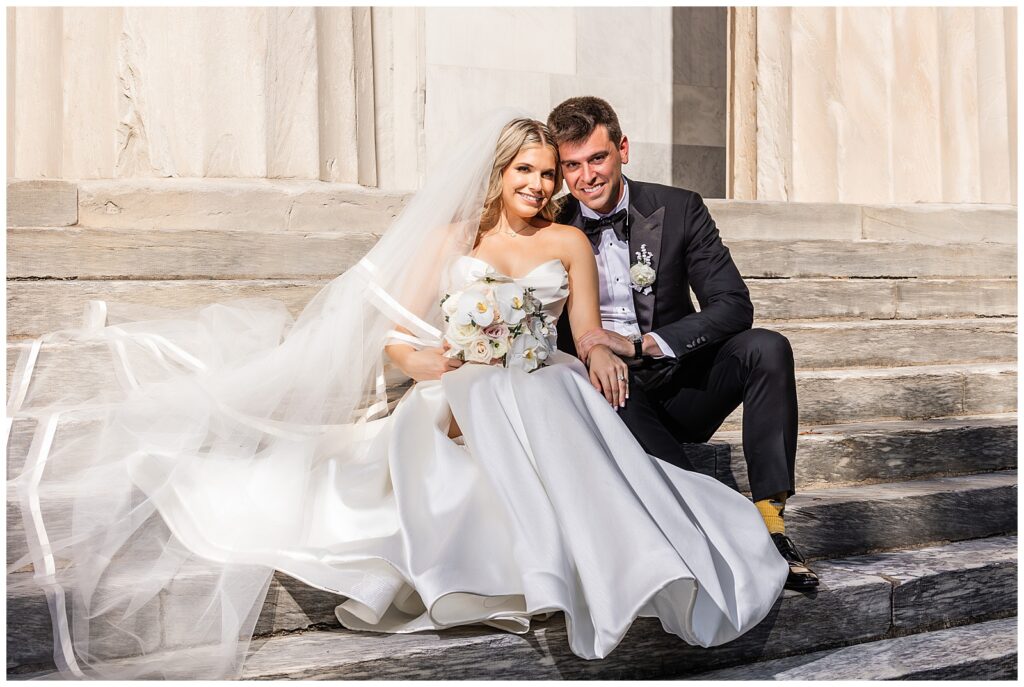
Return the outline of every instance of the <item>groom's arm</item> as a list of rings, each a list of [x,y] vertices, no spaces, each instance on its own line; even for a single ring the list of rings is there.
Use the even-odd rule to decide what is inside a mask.
[[[684,212],[684,239],[683,256],[690,285],[697,297],[701,310],[653,330],[671,349],[674,356],[680,358],[750,328],[753,322],[753,309],[748,290],[726,246],[722,243],[716,226],[699,194],[689,191]]]

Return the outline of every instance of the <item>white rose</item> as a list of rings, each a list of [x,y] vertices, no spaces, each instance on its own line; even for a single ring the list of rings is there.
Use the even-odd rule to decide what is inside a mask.
[[[465,325],[451,324],[446,333],[446,338],[453,347],[464,348],[480,335],[480,330],[475,324],[471,323]]]
[[[465,352],[465,360],[478,363],[489,363],[492,358],[492,349],[491,340],[484,336],[479,336],[467,345]]]
[[[491,349],[491,358],[500,358],[504,356],[508,353],[510,347],[507,339],[498,339],[488,338]]]
[[[457,294],[449,294],[441,304],[442,311],[449,320],[456,312],[458,304],[458,298]]]
[[[656,274],[653,268],[642,263],[635,263],[630,268],[630,276],[634,284],[641,287],[646,287],[652,285],[655,280]]]

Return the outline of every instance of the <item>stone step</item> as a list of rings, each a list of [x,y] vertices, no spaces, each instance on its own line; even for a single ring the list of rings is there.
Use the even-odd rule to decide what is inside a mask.
[[[876,421],[913,420],[1007,413],[1016,411],[1016,365],[1012,363],[973,364],[912,366],[908,367],[828,370],[798,370],[796,375],[800,425],[805,432],[814,426]],[[36,379],[61,377],[61,386],[51,385],[52,393],[33,395],[31,385],[28,400],[30,406],[53,403],[72,404],[100,394],[115,398],[121,395],[119,383],[113,371],[109,352],[101,344],[69,345],[53,344],[46,347],[39,357],[34,374]],[[725,420],[719,432],[729,432],[742,428],[743,409],[741,405]],[[8,362],[9,389],[15,381],[13,371],[18,357],[9,349]],[[405,386],[393,388],[391,395],[395,401],[404,393]],[[137,368],[139,379],[148,379],[142,368]],[[12,454],[18,445],[13,441]]]
[[[250,179],[167,179],[157,179],[9,182],[8,207],[20,220],[10,225],[25,226],[33,223],[10,189],[20,183],[63,184],[77,190],[79,223],[84,226],[147,229],[211,229],[327,231],[339,230],[382,231],[409,199],[409,193],[383,192],[372,188],[310,180]],[[922,242],[992,242],[1017,243],[1017,208],[1012,205],[974,204],[942,204],[868,205],[705,199],[708,207],[726,240],[745,239],[868,239]]]
[[[906,241],[916,243],[997,242],[1017,244],[1017,207],[1012,205],[966,204],[946,204],[866,205],[704,199],[725,241],[742,239],[803,240],[821,239]]]
[[[797,380],[800,426],[806,438],[820,426],[865,422],[913,420],[1013,413],[1016,409],[1016,365],[1007,363],[814,371],[797,371]],[[49,395],[29,396],[30,404],[60,403],[67,404],[83,401],[98,391],[117,398],[120,394],[115,376],[107,363],[110,354],[99,346],[91,346],[90,354],[67,368],[60,365],[60,357],[42,353],[39,358],[37,375],[61,376],[66,380]],[[881,465],[850,466],[850,454],[835,455],[830,448],[821,458],[825,463],[807,465],[815,479],[829,481],[828,466],[830,460],[842,460],[843,473],[856,481],[866,478],[874,468],[889,476],[913,461],[918,470],[931,471],[958,459],[944,457],[944,443],[932,444],[927,462],[916,463],[916,436],[887,438],[888,425],[882,425],[881,433],[870,427],[864,430],[875,437],[871,441],[886,457]],[[18,470],[22,463],[32,431],[28,420],[17,420],[9,447],[8,470]],[[744,473],[736,461],[726,457],[722,457],[717,471],[720,478],[730,478],[745,482]],[[717,436],[721,439],[742,427],[743,410],[741,406],[725,420]],[[1006,443],[1005,433],[991,437],[985,451],[999,451]],[[1000,460],[987,453],[968,460],[967,465],[978,465]],[[395,387],[391,393],[392,400],[400,399],[405,387]],[[895,445],[885,445],[890,440],[904,446],[904,450],[892,454]],[[853,442],[859,452],[865,448],[861,443]],[[914,451],[914,458],[908,461],[908,451]],[[13,366],[15,358],[9,355],[8,364]],[[828,441],[847,441],[845,436]],[[966,434],[978,441],[979,434]],[[816,440],[804,438],[802,445]],[[946,467],[956,472],[970,471]],[[884,461],[892,461],[886,469]]]
[[[74,225],[78,222],[78,189],[76,183],[59,180],[8,180],[6,200],[8,227],[39,226],[60,227]]]
[[[863,319],[873,320],[998,317],[1016,317],[1016,279],[903,279],[750,279],[748,283],[759,326],[777,320]],[[9,339],[30,338],[52,330],[79,325],[86,301],[94,299],[128,302],[172,308],[188,307],[235,298],[265,297],[279,299],[296,315],[328,280],[75,280],[25,279],[7,281],[7,322]]]
[[[169,179],[93,180],[78,182],[78,221],[80,226],[140,230],[157,229],[273,231],[332,231],[383,232],[403,208],[408,199],[408,194],[383,191],[356,185],[306,180],[182,178]]]
[[[796,469],[796,487],[801,490],[993,471],[1016,467],[1018,421],[1016,413],[1012,414],[933,419],[922,421],[891,421],[818,426],[801,432],[798,438]],[[687,454],[695,453],[694,467],[699,460],[705,467],[700,470],[749,495],[748,474],[739,430],[717,432],[711,445],[687,445]]]
[[[253,642],[244,677],[269,679],[340,678],[423,679],[427,678],[530,679],[669,677],[846,644],[1014,613],[1016,608],[1017,537],[1011,536],[974,540],[933,547],[818,562],[814,566],[823,583],[813,595],[785,591],[768,617],[757,627],[731,643],[710,649],[695,648],[664,632],[655,619],[638,619],[618,648],[602,661],[584,661],[569,653],[562,615],[537,623],[525,637],[480,628],[460,628],[434,633],[390,635],[346,631],[338,627],[332,611],[342,598],[311,589],[279,574],[275,577],[256,628],[264,638]],[[8,579],[8,667],[39,668],[49,663],[52,638],[46,602],[41,592],[22,586],[27,576],[17,572]],[[280,632],[333,624],[334,629],[285,634]]]
[[[951,474],[983,471],[1014,466],[1017,415],[1012,414],[1015,392],[1012,367],[1007,365],[969,365],[870,370],[798,372],[798,393],[803,431],[799,437],[797,482],[803,486],[852,483],[917,477],[936,473]],[[97,393],[120,394],[108,346],[97,343],[73,344],[47,344],[39,355],[34,373],[36,380],[61,378],[61,386],[51,385],[52,393],[36,395],[30,385],[30,404],[82,402]],[[714,445],[690,445],[687,450],[691,463],[744,491],[748,485],[738,428],[743,416],[740,408],[713,438]],[[35,422],[18,418],[8,448],[8,477],[20,469]],[[868,415],[893,412],[894,407],[908,416],[931,415],[940,419],[889,421],[815,425],[811,422],[834,415]],[[28,344],[8,345],[8,386],[10,390],[18,357]],[[57,438],[74,435],[70,421],[61,425]],[[996,403],[1007,415],[981,415]],[[138,379],[149,379],[141,365],[133,368]],[[392,395],[398,400],[402,394],[396,389]],[[154,379],[161,371],[154,367]]]
[[[14,278],[163,279],[194,278],[329,278],[341,273],[367,252],[379,237],[378,233],[346,231],[327,232],[130,229],[15,227],[7,231],[8,276]],[[879,241],[806,240],[802,241],[755,240],[731,240],[728,245],[743,276],[764,278],[795,277],[1012,277],[1016,275],[1016,245],[992,243],[914,244]]]
[[[828,558],[990,536],[1016,531],[1017,505],[1017,473],[1015,469],[988,473],[853,486],[799,490],[786,501],[786,528],[804,555],[810,558]]]
[[[793,346],[795,360],[799,369],[821,369],[855,367],[898,367],[923,364],[943,364],[961,362],[990,362],[1015,360],[1017,347],[1016,318],[974,318],[951,320],[890,320],[823,322],[768,322],[755,324],[785,334]]]
[[[971,317],[999,317],[1016,316],[1016,297],[1017,283],[1014,279],[750,279],[746,280],[758,321],[820,319],[921,319]]]
[[[693,680],[917,680],[1015,680],[1017,676],[1017,618],[1013,617],[901,637],[897,637],[714,671],[686,678]]]
[[[9,278],[100,279],[320,279],[333,278],[356,263],[379,239],[379,233],[359,232],[290,232],[159,230],[108,230],[72,227],[68,228],[13,228],[7,235]]]
[[[792,345],[798,370],[876,367],[900,367],[920,365],[1011,362],[1016,358],[1016,318],[962,320],[846,322],[836,323],[765,323],[764,327],[784,333]],[[61,392],[82,400],[98,390],[115,387],[117,382],[110,369],[111,355],[107,346],[101,343],[50,343],[42,350],[36,365],[36,375],[59,374],[66,379]],[[30,343],[8,343],[7,350],[8,389],[13,381],[12,375],[20,354],[29,348]]]
[[[787,502],[787,531],[794,534],[805,556],[824,558],[1007,533],[1016,528],[1016,469],[996,472],[876,484],[817,489],[800,489]],[[13,564],[27,552],[20,498],[14,486],[9,485],[7,508],[7,564]],[[68,530],[71,504],[60,492],[61,487],[51,487],[44,506],[45,524],[53,539]],[[884,528],[877,529],[872,526],[884,523]]]
[[[800,427],[878,420],[911,420],[953,416],[1007,413],[1016,411],[1016,365],[1012,363],[971,364],[827,370],[804,370],[796,372]],[[721,429],[732,430],[741,428],[743,410],[741,406],[727,418]]]

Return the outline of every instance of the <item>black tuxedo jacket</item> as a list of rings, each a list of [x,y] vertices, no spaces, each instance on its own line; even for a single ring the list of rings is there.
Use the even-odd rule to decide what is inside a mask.
[[[627,180],[629,185],[630,264],[643,243],[653,255],[651,263],[657,275],[650,294],[633,291],[633,300],[641,333],[655,332],[672,348],[676,358],[646,359],[636,372],[637,380],[646,386],[656,387],[672,379],[691,363],[698,364],[704,353],[726,339],[753,326],[753,309],[748,290],[700,195],[692,191],[656,184]],[[583,220],[579,202],[570,196],[558,217],[558,222],[583,228]],[[567,317],[564,312],[558,323],[558,348],[575,355],[576,351]],[[691,287],[700,305],[700,311],[696,312],[687,287]]]

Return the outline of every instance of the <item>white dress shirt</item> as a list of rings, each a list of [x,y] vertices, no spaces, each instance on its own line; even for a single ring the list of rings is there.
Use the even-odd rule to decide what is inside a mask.
[[[631,279],[629,274],[630,260],[628,243],[619,239],[611,226],[602,230],[595,254],[599,275],[600,314],[603,328],[614,331],[628,337],[636,337],[641,335],[636,315],[632,294]],[[600,214],[580,202],[580,206],[583,217],[594,219],[602,218],[624,209],[628,210],[629,200],[629,184],[623,176],[623,189],[621,199],[611,212]],[[651,336],[665,355],[675,357],[674,352],[660,336],[652,332]]]

